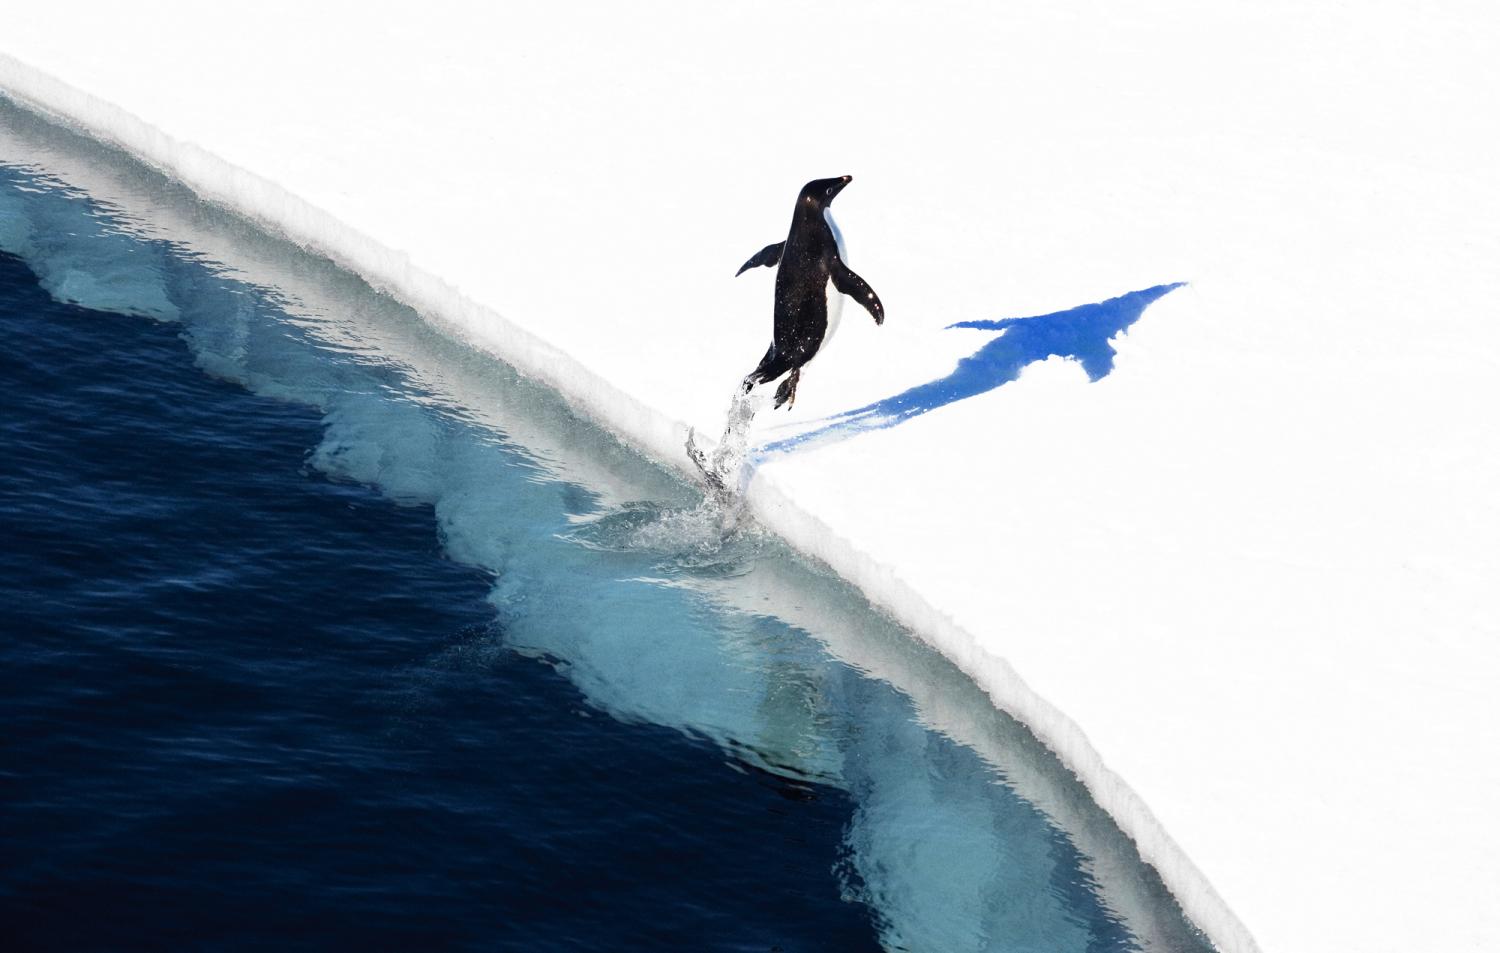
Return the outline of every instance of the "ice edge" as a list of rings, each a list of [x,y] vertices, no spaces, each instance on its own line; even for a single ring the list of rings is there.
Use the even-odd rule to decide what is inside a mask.
[[[194,143],[180,141],[125,110],[0,52],[0,92],[23,107],[120,149],[187,186],[204,199],[227,208],[317,254],[325,256],[414,308],[431,322],[485,348],[559,393],[574,409],[610,429],[629,444],[687,475],[693,471],[681,450],[689,427],[626,393],[556,347],[469,298],[437,276],[413,266],[405,253],[386,247],[269,180],[231,164]],[[1105,764],[1076,723],[1031,689],[1005,660],[985,652],[975,638],[885,567],[830,531],[826,524],[792,502],[769,475],[760,474],[749,488],[748,501],[753,516],[799,551],[826,564],[971,677],[997,705],[1029,727],[1085,785],[1096,801],[1134,842],[1188,916],[1224,953],[1260,953],[1254,938],[1197,867],[1162,826],[1141,798]]]

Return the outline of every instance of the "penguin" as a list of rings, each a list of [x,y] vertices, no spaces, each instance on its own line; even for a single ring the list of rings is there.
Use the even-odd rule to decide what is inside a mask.
[[[776,267],[773,341],[760,362],[741,384],[746,394],[755,386],[788,375],[776,391],[773,409],[793,405],[802,367],[812,360],[833,332],[841,302],[835,291],[856,299],[880,326],[885,318],[882,303],[872,288],[844,263],[841,236],[828,208],[838,193],[852,181],[851,175],[808,182],[799,193],[787,239],[756,252],[736,273],[736,277],[754,267]]]

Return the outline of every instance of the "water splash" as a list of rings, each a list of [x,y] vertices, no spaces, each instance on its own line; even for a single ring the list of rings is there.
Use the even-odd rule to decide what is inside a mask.
[[[696,443],[695,433],[690,430],[686,447],[690,457],[699,467],[723,509],[737,511],[753,469],[747,465],[749,458],[748,448],[750,431],[754,418],[768,401],[763,395],[746,392],[738,384],[731,397],[724,430],[718,443],[711,453],[705,453]]]
[[[655,569],[667,575],[732,576],[751,572],[757,559],[765,553],[767,537],[753,520],[726,524],[726,508],[711,494],[693,507],[673,507],[650,501],[633,501],[583,521],[563,538],[598,551],[643,554],[655,562]]]

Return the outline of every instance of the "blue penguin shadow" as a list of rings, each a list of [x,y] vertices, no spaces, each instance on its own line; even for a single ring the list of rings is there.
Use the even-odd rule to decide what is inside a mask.
[[[835,442],[872,430],[885,429],[944,406],[993,390],[1017,379],[1028,364],[1055,356],[1078,361],[1092,382],[1111,373],[1116,352],[1109,340],[1134,324],[1149,305],[1184,283],[1160,285],[1064,311],[1039,316],[956,323],[947,327],[1003,331],[971,355],[960,360],[954,370],[946,376],[864,406],[832,416],[812,430],[765,444],[756,451],[757,460],[811,445]]]

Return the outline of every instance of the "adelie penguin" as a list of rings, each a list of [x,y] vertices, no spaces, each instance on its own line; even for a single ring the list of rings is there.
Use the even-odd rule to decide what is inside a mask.
[[[844,263],[842,241],[829,207],[834,199],[852,180],[851,175],[808,182],[799,194],[787,238],[758,252],[739,269],[736,276],[754,267],[776,267],[773,341],[758,365],[743,381],[743,391],[787,375],[776,391],[774,408],[793,405],[802,367],[815,357],[836,324],[840,303],[835,292],[851,296],[869,312],[878,326],[884,322],[883,306],[871,287]]]
[[[776,391],[774,407],[793,404],[802,367],[815,357],[833,330],[841,302],[840,293],[856,298],[880,325],[884,317],[883,306],[872,288],[844,263],[841,239],[829,212],[830,202],[852,180],[851,176],[811,181],[800,191],[787,239],[762,249],[739,269],[736,276],[753,267],[776,267],[773,341],[757,367],[743,380],[730,409],[723,436],[711,457],[697,446],[695,434],[690,428],[685,446],[689,456],[722,504],[731,501],[745,472],[743,464],[755,403],[748,395],[755,386],[786,376]]]

